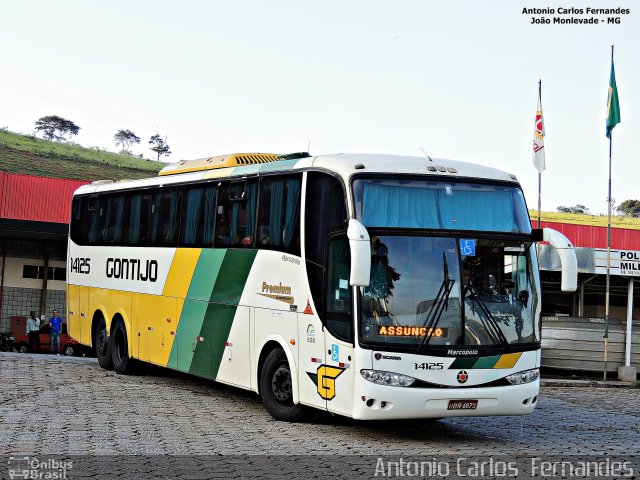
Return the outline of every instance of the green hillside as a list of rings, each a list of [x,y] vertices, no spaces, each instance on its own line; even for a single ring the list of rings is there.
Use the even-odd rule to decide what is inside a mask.
[[[63,143],[53,142],[0,130],[0,172],[15,173],[51,177],[86,180],[110,179],[114,180],[143,178],[156,176],[159,170],[164,167],[165,163],[94,149]]]
[[[541,220],[544,221],[583,225],[598,226],[607,227],[607,216],[563,213],[555,212],[541,212]],[[640,230],[640,219],[624,216],[612,216],[611,226],[615,228],[635,229]],[[529,213],[534,227],[537,221],[537,210],[530,210]]]

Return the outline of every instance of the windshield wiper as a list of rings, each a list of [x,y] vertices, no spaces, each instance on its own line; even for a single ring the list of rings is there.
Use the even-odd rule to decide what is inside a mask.
[[[440,319],[444,310],[448,308],[448,300],[454,284],[455,280],[449,278],[448,271],[448,266],[445,254],[443,251],[443,274],[444,278],[436,297],[428,312],[422,327],[426,327],[426,330],[417,348],[418,351],[429,342],[430,338]]]
[[[488,323],[485,323],[485,327],[490,334],[496,339],[497,339],[507,347],[509,347],[509,343],[506,337],[500,328],[495,318],[491,313],[486,304],[482,299],[470,280],[463,291],[463,300],[468,290],[470,293],[469,297],[472,300],[477,302]]]

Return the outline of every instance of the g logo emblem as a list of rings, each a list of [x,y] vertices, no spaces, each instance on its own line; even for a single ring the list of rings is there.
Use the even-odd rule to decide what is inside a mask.
[[[321,365],[317,370],[318,380],[317,387],[319,395],[326,400],[332,400],[335,396],[335,386],[336,378],[345,370],[340,368],[325,365]]]
[[[457,375],[457,379],[458,383],[463,384],[467,381],[469,377],[467,372],[463,370],[460,370]]]
[[[331,400],[335,397],[336,393],[335,385],[336,379],[345,369],[326,365],[320,365],[317,370],[317,374],[307,372],[308,375],[317,387],[318,394],[324,399]]]

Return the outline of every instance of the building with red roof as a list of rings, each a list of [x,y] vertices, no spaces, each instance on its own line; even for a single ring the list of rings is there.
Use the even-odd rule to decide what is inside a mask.
[[[52,309],[57,308],[62,316],[66,315],[66,259],[67,237],[72,197],[74,190],[90,181],[42,177],[0,172],[0,331],[9,331],[15,328],[11,324],[11,317],[26,317],[32,309],[38,315],[50,316]]]

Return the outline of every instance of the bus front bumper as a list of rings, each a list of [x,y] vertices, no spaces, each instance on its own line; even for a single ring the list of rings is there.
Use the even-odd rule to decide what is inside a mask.
[[[378,385],[358,377],[356,381],[353,415],[354,419],[374,420],[425,418],[438,418],[462,416],[526,415],[532,413],[537,403],[539,391],[539,380],[527,384],[495,387],[457,388],[445,388],[439,389],[402,387]],[[463,401],[466,400],[471,402],[455,402],[457,407],[465,406],[470,407],[477,401],[475,408],[460,409],[462,408],[450,409],[450,401]]]

